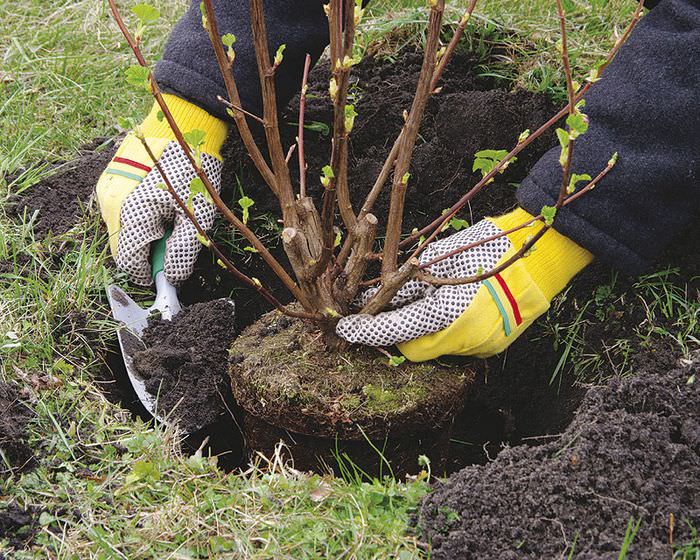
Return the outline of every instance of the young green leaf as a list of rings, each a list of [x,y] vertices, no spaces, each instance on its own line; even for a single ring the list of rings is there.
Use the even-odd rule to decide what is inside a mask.
[[[197,232],[196,237],[196,238],[200,243],[206,247],[210,247],[211,245],[211,241],[202,235],[198,233]]]
[[[351,132],[354,125],[355,117],[356,119],[357,113],[353,105],[347,104],[344,109],[344,127],[346,132]]]
[[[249,217],[249,209],[255,204],[254,200],[247,196],[244,196],[237,201],[242,210],[242,219],[244,224],[247,224]]]
[[[235,35],[231,33],[225,33],[221,38],[223,45],[227,47],[231,47],[236,41],[237,39]]]
[[[117,122],[120,127],[125,130],[130,130],[134,128],[135,126],[135,122],[133,118],[131,117],[117,117]]]
[[[199,129],[193,129],[189,131],[184,133],[183,132],[183,137],[190,147],[194,150],[199,150],[204,143],[206,137],[206,133]]]
[[[334,248],[339,247],[342,241],[342,232],[339,228],[335,227],[334,229],[335,231]]]
[[[568,159],[569,149],[570,137],[568,133],[564,130],[560,128],[556,128],[556,132],[561,148],[559,162],[562,167],[566,166],[567,157]]]
[[[325,123],[317,121],[312,121],[304,124],[304,128],[320,134],[327,137],[330,133],[330,126]],[[299,122],[292,122],[288,123],[291,126],[298,126]]]
[[[332,167],[329,165],[327,165],[322,168],[322,173],[321,182],[324,187],[329,188],[331,180],[335,177]]]
[[[591,181],[592,179],[590,175],[586,174],[579,174],[573,173],[570,178],[569,184],[567,188],[567,194],[573,194],[577,183],[583,181]]]
[[[559,141],[561,147],[564,148],[568,148],[570,140],[570,138],[568,134],[564,129],[558,128],[556,130],[556,134]]]
[[[397,367],[404,363],[406,361],[406,357],[404,356],[397,356],[391,355],[387,364],[393,367]]]
[[[279,66],[282,62],[284,57],[283,53],[286,48],[286,44],[281,44],[278,48],[274,57],[274,64],[275,66]]]
[[[131,10],[138,18],[143,24],[148,24],[153,23],[159,19],[160,15],[159,10],[154,7],[144,3],[139,3],[132,7]]]
[[[541,210],[541,215],[542,215],[547,226],[551,226],[554,222],[555,217],[557,212],[557,208],[553,206],[543,206]]]
[[[227,57],[232,64],[235,58],[235,52],[232,45],[236,42],[236,36],[230,33],[227,33],[221,37],[223,45],[227,47]]]
[[[125,71],[126,81],[131,85],[150,91],[150,87],[149,76],[150,72],[148,68],[143,66],[136,65],[128,67]]]
[[[490,173],[495,167],[501,163],[508,154],[508,150],[482,150],[475,153],[475,157],[472,168],[472,172],[478,170],[482,173],[482,177],[484,177]],[[515,162],[518,159],[514,157],[499,171],[503,173],[510,164]]]
[[[251,246],[247,246],[243,248],[244,251],[254,253],[258,253],[259,251],[255,248]]]
[[[569,129],[569,135],[571,139],[575,139],[587,132],[589,125],[589,121],[588,116],[580,112],[575,112],[567,117],[566,122]]]
[[[453,228],[456,232],[469,227],[469,223],[465,220],[453,216],[443,227],[442,230],[443,232]],[[444,209],[441,214],[443,216],[449,212],[449,209]]]
[[[469,227],[469,222],[463,219],[460,219],[454,216],[448,223],[448,228],[454,229],[456,232]]]
[[[208,22],[206,8],[204,3],[203,0],[200,4],[201,20],[202,26],[204,29],[208,29]]]
[[[213,204],[213,201],[202,180],[198,177],[194,177],[190,182],[189,187],[189,194],[187,202],[187,205],[191,212],[193,209],[193,200],[195,196],[199,194],[203,196],[206,201]]]

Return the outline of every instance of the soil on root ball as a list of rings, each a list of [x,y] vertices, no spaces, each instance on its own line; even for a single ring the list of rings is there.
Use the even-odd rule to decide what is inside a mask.
[[[247,447],[271,457],[280,439],[288,445],[296,469],[323,471],[330,467],[339,470],[336,456],[346,454],[353,463],[369,474],[386,473],[388,464],[396,477],[420,470],[417,460],[420,454],[427,455],[437,469],[445,465],[453,419],[463,406],[465,394],[474,375],[469,369],[444,367],[434,363],[405,363],[396,368],[388,364],[388,359],[372,349],[361,348],[344,352],[328,352],[321,334],[303,321],[287,317],[274,310],[243,331],[231,346],[231,383],[236,402],[245,411],[243,420]]]
[[[35,463],[34,455],[28,441],[27,425],[33,415],[32,411],[21,401],[18,386],[0,382],[0,450],[2,454],[0,461],[0,476],[4,478],[15,473],[24,472],[32,468]]]
[[[416,522],[436,559],[473,559],[486,558],[513,559],[565,557],[575,544],[576,558],[616,558],[622,545],[628,521],[642,519],[630,551],[630,557],[653,560],[671,557],[669,525],[671,513],[674,518],[673,543],[687,542],[691,537],[688,523],[697,528],[700,517],[700,384],[687,382],[691,375],[700,373],[700,361],[690,367],[671,370],[649,369],[628,380],[614,380],[604,387],[591,389],[572,423],[559,438],[538,447],[518,447],[505,450],[492,462],[483,466],[467,467],[436,488],[423,502]]]

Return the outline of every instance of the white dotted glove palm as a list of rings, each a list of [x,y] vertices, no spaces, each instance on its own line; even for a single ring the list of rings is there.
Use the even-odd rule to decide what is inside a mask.
[[[451,285],[436,287],[421,281],[411,280],[402,287],[390,303],[392,310],[372,316],[359,314],[341,319],[337,327],[337,333],[349,342],[375,346],[388,346],[414,339],[446,328],[460,316],[473,300],[480,284]],[[487,271],[494,267],[512,245],[507,237],[502,237],[434,264],[427,271],[438,278],[458,278],[472,276],[481,270]],[[499,233],[499,229],[490,221],[484,220],[473,226],[429,245],[418,258],[421,264],[426,263],[441,255],[459,247]],[[371,288],[362,294],[358,303],[363,306],[379,288]]]

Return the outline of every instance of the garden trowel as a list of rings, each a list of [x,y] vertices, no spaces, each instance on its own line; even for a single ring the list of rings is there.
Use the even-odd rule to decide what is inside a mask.
[[[156,396],[150,394],[147,390],[143,379],[139,374],[133,364],[133,357],[135,353],[147,348],[142,340],[143,333],[148,324],[149,317],[154,313],[160,313],[161,319],[170,320],[182,309],[175,288],[165,277],[163,269],[166,242],[172,231],[168,231],[164,237],[151,245],[151,262],[152,274],[156,287],[156,296],[154,304],[148,308],[142,308],[134,301],[119,287],[113,284],[107,287],[107,294],[114,319],[121,323],[117,332],[118,339],[127,374],[137,396],[148,412],[160,422],[164,422],[163,418],[156,413]]]

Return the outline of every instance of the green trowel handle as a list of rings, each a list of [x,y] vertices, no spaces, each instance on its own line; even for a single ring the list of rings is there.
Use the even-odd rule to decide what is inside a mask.
[[[166,243],[172,233],[172,228],[168,228],[163,236],[160,240],[154,241],[151,245],[151,270],[153,279],[154,281],[158,273],[164,271],[164,262],[166,247]]]

